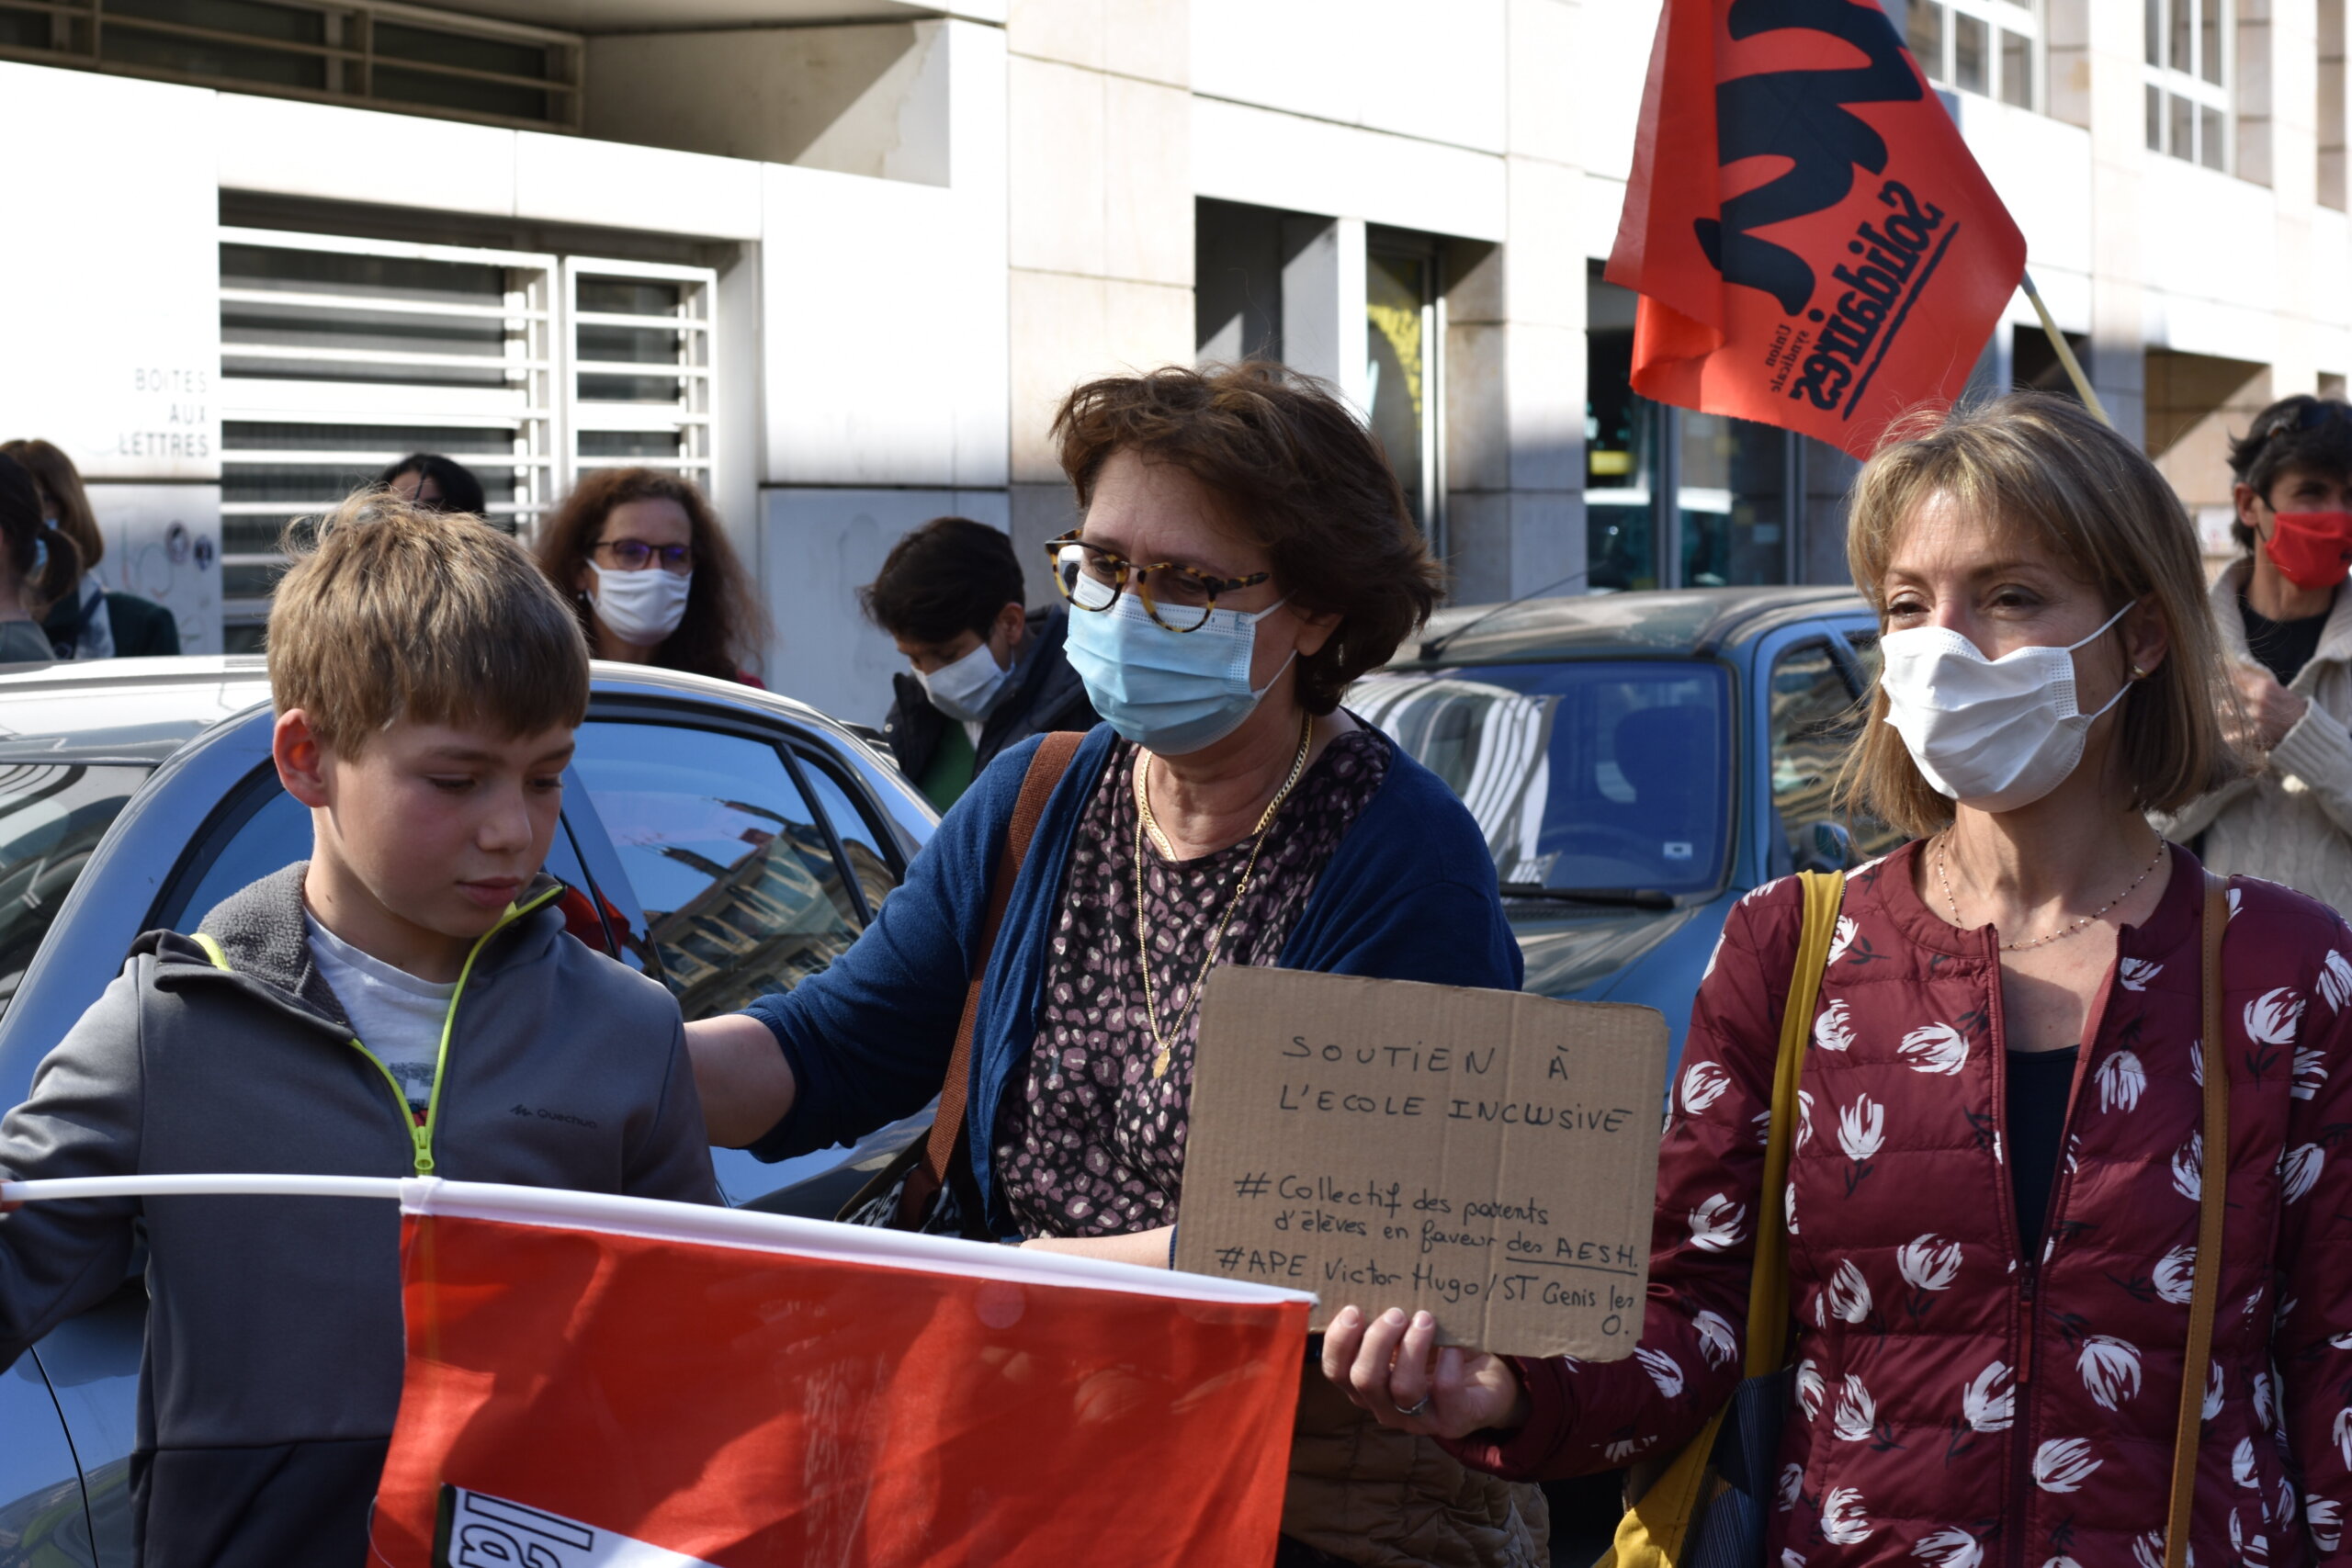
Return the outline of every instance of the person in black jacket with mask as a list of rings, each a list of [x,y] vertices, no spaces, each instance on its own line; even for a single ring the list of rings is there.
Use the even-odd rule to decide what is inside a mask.
[[[902,771],[944,813],[998,753],[1032,736],[1047,731],[1091,729],[1099,720],[1063,650],[1069,619],[1062,606],[1031,612],[1023,606],[1023,575],[1006,534],[972,519],[947,515],[924,524],[895,544],[875,581],[859,592],[867,617],[892,637],[913,671],[894,678],[895,701],[884,730]]]

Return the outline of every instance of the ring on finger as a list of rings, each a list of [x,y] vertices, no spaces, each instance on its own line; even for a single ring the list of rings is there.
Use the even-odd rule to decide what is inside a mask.
[[[1392,1406],[1399,1415],[1409,1417],[1418,1417],[1425,1412],[1430,1403],[1430,1396],[1426,1394],[1411,1407],[1397,1404],[1392,1400]]]

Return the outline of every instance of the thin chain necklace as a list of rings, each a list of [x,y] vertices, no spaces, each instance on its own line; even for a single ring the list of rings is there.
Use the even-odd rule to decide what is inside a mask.
[[[2143,885],[2163,861],[2167,846],[2159,833],[2154,855],[2131,885],[2098,909],[2054,932],[2035,938],[1999,943],[2001,952],[2018,952],[2035,948],[2075,935],[2129,897]],[[1936,838],[1934,863],[1954,927],[1967,929],[1959,912],[1947,873],[1946,853],[1950,835],[1948,830]]]
[[[1144,866],[1146,833],[1164,847],[1169,843],[1152,818],[1145,778],[1148,754],[1138,749],[1134,772],[1134,787],[1138,816],[1135,845],[1136,930],[1141,975],[1146,994],[1146,1017],[1158,1047],[1150,1070],[1154,1080],[1164,1077],[1172,1061],[1172,1041],[1199,1004],[1201,993],[1230,921],[1246,897],[1271,824],[1304,773],[1311,744],[1312,715],[1304,716],[1298,750],[1287,776],[1253,829],[1254,842],[1237,887],[1210,940],[1204,958],[1183,1007],[1164,1031],[1159,1020],[1147,939]]]

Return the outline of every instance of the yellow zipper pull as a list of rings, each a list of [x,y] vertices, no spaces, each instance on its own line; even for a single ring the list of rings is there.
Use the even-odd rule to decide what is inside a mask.
[[[415,1147],[414,1170],[419,1177],[429,1176],[435,1168],[435,1161],[431,1150],[429,1131],[425,1127],[412,1127],[412,1135]]]

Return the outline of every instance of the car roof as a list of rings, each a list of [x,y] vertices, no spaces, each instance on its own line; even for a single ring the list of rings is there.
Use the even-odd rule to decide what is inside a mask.
[[[1432,616],[1417,647],[1407,645],[1390,669],[1618,656],[1703,656],[1789,622],[1834,614],[1868,614],[1868,604],[1849,588],[1830,586],[1761,587],[1624,592],[1450,607]]]
[[[0,671],[0,762],[22,762],[69,751],[84,761],[106,757],[158,763],[217,723],[265,705],[270,698],[266,659],[257,655],[196,655],[22,666]],[[592,690],[599,695],[688,697],[765,709],[809,727],[853,738],[842,727],[805,704],[747,685],[645,666],[597,661],[592,664]]]

